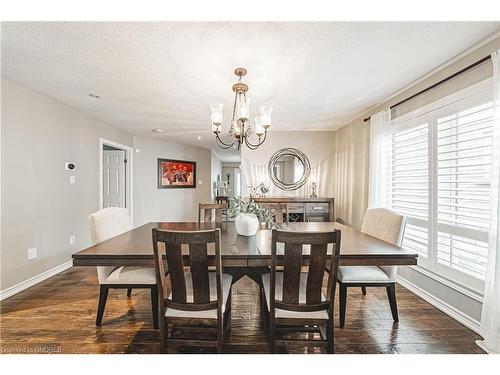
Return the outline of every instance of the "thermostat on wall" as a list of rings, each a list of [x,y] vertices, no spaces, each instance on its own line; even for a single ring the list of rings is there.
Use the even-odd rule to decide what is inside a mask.
[[[76,164],[72,162],[65,162],[65,170],[75,170],[76,168]]]

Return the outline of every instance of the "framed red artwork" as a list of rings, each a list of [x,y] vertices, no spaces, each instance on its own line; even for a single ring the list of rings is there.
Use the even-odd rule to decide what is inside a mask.
[[[162,189],[177,188],[196,188],[196,163],[197,162],[167,159],[162,159],[158,158],[158,188]]]

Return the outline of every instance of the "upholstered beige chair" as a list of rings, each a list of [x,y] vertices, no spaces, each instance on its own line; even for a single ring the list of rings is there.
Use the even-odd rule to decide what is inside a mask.
[[[397,266],[340,266],[338,270],[339,295],[340,313],[340,327],[344,327],[345,319],[347,292],[347,287],[361,287],[363,294],[366,295],[366,287],[386,287],[386,289],[394,322],[398,322],[398,315],[395,288]],[[382,208],[375,208],[366,210],[361,229],[362,232],[395,245],[401,246],[404,234],[406,223],[406,218],[390,210]]]
[[[106,302],[110,288],[127,289],[127,296],[130,297],[133,288],[146,288],[151,290],[151,296],[153,319],[153,325],[157,330],[158,322],[158,297],[156,281],[156,276],[154,268],[125,266],[115,267],[114,266],[108,267],[97,267],[98,278],[100,286],[100,291],[96,321],[97,326],[101,325]],[[110,207],[98,211],[89,216],[89,223],[92,240],[94,245],[119,235],[132,229],[132,226],[129,215],[128,210],[124,208]]]

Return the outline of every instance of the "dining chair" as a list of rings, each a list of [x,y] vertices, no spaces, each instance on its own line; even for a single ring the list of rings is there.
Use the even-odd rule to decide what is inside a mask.
[[[272,233],[271,260],[271,271],[262,276],[263,291],[261,297],[261,301],[264,318],[264,327],[270,338],[271,353],[275,353],[275,346],[277,341],[284,343],[292,341],[309,344],[313,343],[326,347],[328,353],[334,353],[334,315],[333,310],[341,237],[341,233],[338,229],[331,232],[294,232],[282,231],[274,229]],[[321,340],[287,340],[275,339],[278,331],[285,331],[318,332]],[[323,280],[326,269],[328,259],[331,271],[328,278],[326,296],[322,290]],[[277,271],[278,263],[277,248],[279,243],[282,247],[282,270]],[[332,244],[332,251],[328,254],[328,244]]]
[[[216,195],[215,200],[217,204],[222,204],[224,203],[229,204],[229,198],[226,196],[217,196]]]
[[[398,314],[396,296],[396,280],[397,266],[341,266],[338,271],[340,322],[340,327],[344,327],[345,323],[347,296],[347,288],[352,287],[361,287],[363,295],[366,295],[366,287],[386,287],[386,290],[394,323],[399,321]],[[373,208],[366,211],[362,222],[361,232],[377,238],[400,247],[403,239],[406,223],[406,217],[384,208]]]
[[[113,266],[98,266],[97,271],[100,289],[96,322],[97,327],[101,325],[109,290],[110,289],[127,289],[127,297],[131,296],[132,290],[141,288],[150,289],[153,321],[154,328],[158,330],[158,302],[155,270],[151,267]],[[133,229],[127,208],[110,207],[99,210],[89,216],[89,223],[92,240],[94,245]]]
[[[277,223],[281,223],[288,222],[288,207],[286,203],[262,203],[258,205],[269,210],[273,218],[273,221]]]
[[[227,222],[227,209],[229,206],[229,197],[225,196],[216,196],[215,199],[215,203],[218,204],[226,204],[227,206],[226,208],[222,210],[222,214],[225,215],[226,220]]]
[[[225,217],[225,221],[227,221],[227,211],[228,207],[227,203],[218,204],[208,203],[199,203],[198,222],[212,222],[214,217],[216,223],[223,222],[223,213],[226,213]]]
[[[170,346],[203,346],[216,347],[218,353],[222,353],[224,336],[230,327],[231,320],[231,294],[232,276],[222,272],[220,245],[220,229],[203,231],[183,232],[167,231],[152,229],[153,245],[160,302],[160,328],[161,352],[166,353]],[[178,337],[176,332],[180,326],[185,330],[196,329],[208,332],[216,333],[216,340],[209,340],[198,337],[193,340]],[[208,244],[214,244],[215,254],[215,271],[209,271],[208,250]],[[169,271],[168,276],[165,272],[164,258]],[[167,275],[170,283],[171,291],[168,290]],[[169,325],[172,326],[169,335]]]

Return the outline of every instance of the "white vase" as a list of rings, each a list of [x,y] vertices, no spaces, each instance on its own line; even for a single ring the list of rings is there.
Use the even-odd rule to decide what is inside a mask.
[[[240,213],[236,218],[235,223],[236,229],[238,234],[244,236],[251,236],[255,235],[258,229],[259,225],[259,220],[255,214],[247,213]]]

